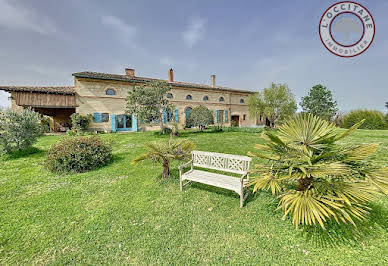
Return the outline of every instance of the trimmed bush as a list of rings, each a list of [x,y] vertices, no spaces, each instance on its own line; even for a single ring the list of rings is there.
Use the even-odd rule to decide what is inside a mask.
[[[385,129],[388,127],[384,117],[384,114],[382,112],[374,110],[354,110],[347,114],[344,118],[344,127],[346,128],[350,128],[350,127],[364,119],[366,120],[360,128],[365,129]]]
[[[111,161],[112,157],[112,149],[110,144],[106,143],[96,136],[88,136],[84,137],[67,137],[52,145],[46,156],[45,165],[48,170],[55,173],[77,173],[86,172],[105,165]]]
[[[90,114],[86,115],[82,115],[77,113],[73,113],[71,116],[72,128],[73,129],[77,130],[77,132],[85,132],[88,128],[91,121],[92,117]]]
[[[25,109],[20,112],[9,110],[0,113],[0,145],[4,151],[8,153],[12,151],[17,151],[25,149],[31,147],[35,143],[37,139],[42,133],[41,117],[40,114],[35,112],[30,109]]]
[[[204,130],[206,126],[214,124],[214,122],[213,113],[206,107],[202,105],[199,106],[192,109],[186,121],[186,126],[187,128],[194,127],[198,127],[199,130],[202,131]]]

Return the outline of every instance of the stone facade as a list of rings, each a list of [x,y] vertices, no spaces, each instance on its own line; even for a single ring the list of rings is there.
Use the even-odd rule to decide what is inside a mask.
[[[168,100],[175,105],[178,111],[178,124],[180,128],[184,128],[186,117],[186,112],[188,108],[194,108],[200,105],[204,105],[214,112],[215,118],[215,123],[217,120],[216,113],[219,112],[224,126],[232,126],[232,118],[236,119],[238,116],[238,124],[234,125],[246,127],[257,125],[256,120],[250,117],[248,112],[247,99],[253,93],[248,91],[240,91],[232,89],[220,89],[209,87],[197,86],[194,84],[184,83],[184,86],[169,79],[169,83],[172,88],[170,92],[173,96]],[[92,78],[88,77],[79,77],[76,72],[75,77],[75,87],[77,107],[76,112],[82,114],[92,114],[99,113],[104,114],[109,117],[109,121],[94,120],[90,127],[94,130],[103,131],[112,131],[112,115],[117,118],[118,115],[123,115],[125,111],[125,99],[129,90],[133,90],[135,86],[144,85],[144,82],[131,82],[119,80]],[[159,129],[158,124],[142,124],[141,121],[137,121],[137,130],[142,131],[155,130]],[[107,95],[107,89],[114,89],[115,95]],[[168,77],[172,79],[171,69]],[[134,69],[130,73],[134,76]],[[221,97],[224,101],[219,101]],[[229,116],[226,119],[225,115]]]
[[[75,112],[82,114],[93,114],[93,120],[89,129],[97,131],[146,131],[159,129],[159,123],[145,124],[137,120],[135,116],[125,116],[126,98],[128,91],[132,90],[137,86],[143,86],[158,79],[135,76],[135,69],[125,69],[125,74],[121,75],[92,72],[85,72],[73,73],[74,79],[74,87],[42,87],[20,86],[0,86],[0,89],[10,92],[12,96],[12,109],[19,110],[23,108],[30,107],[39,112],[52,118],[52,130],[62,130],[68,126],[70,121],[70,115]],[[173,69],[169,69],[168,74],[168,80],[164,80],[171,86],[169,101],[175,105],[178,111],[172,115],[178,120],[179,128],[184,128],[189,110],[203,104],[214,113],[214,121],[225,126],[235,126],[246,127],[255,126],[264,122],[257,121],[249,116],[247,102],[248,98],[254,92],[216,86],[216,76],[211,75],[211,85],[188,83],[174,81]]]

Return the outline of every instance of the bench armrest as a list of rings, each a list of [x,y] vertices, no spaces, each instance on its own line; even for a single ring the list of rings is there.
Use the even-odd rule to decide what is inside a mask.
[[[245,173],[241,176],[240,181],[242,182],[245,178],[246,177],[248,176],[248,172]]]
[[[192,160],[188,161],[188,162],[184,164],[179,166],[179,170],[182,170],[189,165],[192,164]]]

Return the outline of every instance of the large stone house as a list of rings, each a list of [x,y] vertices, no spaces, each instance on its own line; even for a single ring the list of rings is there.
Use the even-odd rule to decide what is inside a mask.
[[[17,110],[22,108],[31,107],[36,111],[51,118],[51,129],[55,131],[62,131],[67,129],[71,126],[70,115],[75,112],[82,114],[92,114],[93,120],[89,129],[100,131],[142,131],[158,129],[158,124],[144,124],[133,116],[125,115],[125,99],[129,90],[133,90],[135,86],[144,85],[157,79],[135,76],[135,69],[125,69],[125,75],[90,72],[83,72],[73,73],[74,79],[74,87],[42,87],[20,86],[0,86],[0,89],[11,93],[11,101],[12,109]],[[217,86],[215,74],[211,76],[211,84],[209,85],[180,82],[174,80],[173,70],[168,70],[168,83],[172,89],[166,96],[177,108],[173,115],[181,128],[185,126],[185,121],[192,108],[200,105],[204,105],[214,112],[215,122],[228,126],[254,126],[263,122],[249,116],[247,99],[254,92]],[[164,115],[165,122],[170,122],[172,115]]]

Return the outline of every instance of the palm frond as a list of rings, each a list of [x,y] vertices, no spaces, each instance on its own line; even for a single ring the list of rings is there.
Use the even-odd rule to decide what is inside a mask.
[[[359,145],[355,147],[352,147],[341,152],[344,156],[345,155],[344,161],[349,162],[349,161],[353,161],[362,160],[374,154],[379,146],[379,144],[375,143],[371,144],[367,144]]]
[[[334,137],[334,141],[337,141],[351,134],[352,133],[362,125],[365,121],[365,119],[364,119],[359,122],[353,125],[352,127],[345,131],[339,134]]]
[[[253,191],[255,192],[258,190],[271,190],[272,194],[277,194],[281,192],[282,191],[282,187],[280,183],[282,182],[282,178],[279,178],[274,175],[270,173],[266,173],[254,179],[248,183],[248,186],[253,186]]]
[[[386,167],[381,169],[380,169],[370,172],[366,174],[366,178],[369,183],[375,187],[380,191],[386,195],[388,195],[388,167]]]

